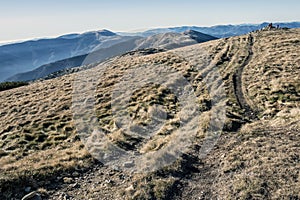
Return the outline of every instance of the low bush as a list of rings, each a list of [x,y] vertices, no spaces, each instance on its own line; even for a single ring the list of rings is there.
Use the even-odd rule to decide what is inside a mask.
[[[8,90],[14,88],[16,88],[22,86],[30,84],[27,82],[21,81],[17,81],[19,82],[4,82],[0,83],[0,91]]]

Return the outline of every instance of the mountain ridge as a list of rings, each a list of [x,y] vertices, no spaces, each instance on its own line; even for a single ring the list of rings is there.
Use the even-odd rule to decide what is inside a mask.
[[[129,40],[133,38],[141,38],[138,36],[121,36],[106,30],[102,30],[98,31],[88,32],[81,34],[74,34],[70,35],[62,36],[52,39],[41,39],[30,41],[24,41],[24,42],[5,45],[0,46],[0,64],[1,62],[0,71],[0,81],[3,81],[7,78],[17,73],[20,73],[32,70],[44,64],[46,64],[63,59],[88,53],[96,50],[102,48],[106,48],[115,44]]]
[[[79,34],[75,33],[68,34],[53,38],[24,41],[20,43],[14,43],[6,45],[0,45],[0,63],[3,63],[0,67],[0,82],[16,74],[23,73],[33,70],[41,66],[68,58],[85,54],[100,48],[106,48],[115,44],[123,42],[134,38],[143,37],[143,38],[165,33],[170,32],[179,33],[191,30],[193,30],[219,38],[245,34],[252,31],[260,29],[268,25],[268,22],[260,24],[223,25],[208,27],[187,26],[153,29],[142,32],[132,33],[121,33],[119,32],[115,33],[105,29],[96,31],[91,31]],[[300,22],[289,22],[285,23],[274,23],[275,26],[294,28],[300,26]]]
[[[206,27],[208,26],[182,26],[178,27],[160,28],[154,28],[141,32],[134,33],[130,34],[119,32],[119,34],[130,35],[148,36],[154,34],[166,32],[183,32],[189,30],[194,30],[200,32],[220,38],[235,36],[242,35],[248,33],[252,31],[258,30],[266,26],[272,22],[262,22],[264,23],[256,24],[240,24],[234,25],[230,24],[226,25],[217,25]],[[273,25],[275,26],[279,25],[280,27],[295,28],[300,28],[300,22],[295,21],[297,22],[274,22]]]
[[[115,56],[120,55],[129,51],[141,49],[152,48],[172,49],[213,40],[217,38],[204,34],[194,31],[187,32],[181,33],[166,33],[154,35],[150,36],[146,38],[136,38],[122,42],[118,43],[107,48],[103,48],[96,51],[91,52],[88,54],[81,55],[61,60],[51,63],[43,65],[31,71],[16,74],[10,77],[5,81],[29,81],[34,80],[45,77],[48,75],[57,71],[80,66],[100,62],[111,57]]]

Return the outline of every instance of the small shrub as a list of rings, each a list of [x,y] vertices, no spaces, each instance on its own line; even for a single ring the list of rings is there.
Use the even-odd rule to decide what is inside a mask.
[[[19,87],[30,84],[27,82],[20,81],[18,82],[4,82],[0,83],[0,91],[8,90],[11,89]]]

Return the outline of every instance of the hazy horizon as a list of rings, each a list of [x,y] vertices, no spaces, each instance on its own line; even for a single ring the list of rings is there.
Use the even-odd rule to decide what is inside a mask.
[[[54,35],[36,36],[38,37],[25,38],[10,40],[4,40],[0,41],[0,45],[18,42],[26,41],[30,40],[50,38],[54,38],[65,35],[70,34],[79,34],[92,31],[97,31],[104,30],[104,29],[117,33],[123,32],[126,33],[132,33],[141,32],[152,29],[161,28],[166,28],[177,27],[188,26],[207,27],[209,27],[221,25],[243,25],[250,24],[248,25],[254,24],[252,25],[264,23],[268,21],[261,21],[263,22],[254,23],[250,23],[244,22],[246,23],[242,23],[232,24],[234,23],[226,24],[215,24],[210,26],[192,25],[186,25],[168,26],[154,27],[135,29],[136,30],[122,31],[117,31],[109,29],[104,28],[102,29],[101,28],[89,30],[80,31],[76,31],[60,33]],[[299,22],[297,21],[277,21],[275,22],[272,23],[282,23]]]
[[[225,2],[220,0],[214,0],[207,2],[192,0],[182,2],[178,0],[163,0],[165,1],[153,0],[150,2],[143,2],[135,0],[121,1],[117,1],[91,0],[87,2],[78,0],[46,1],[29,0],[27,1],[15,0],[2,3],[0,10],[0,25],[1,29],[0,44],[31,39],[49,37],[54,37],[70,33],[82,33],[82,32],[106,29],[116,32],[130,32],[154,28],[181,26],[208,26],[232,24],[258,24],[264,22],[289,22],[300,21],[300,13],[299,15],[300,2],[293,0],[288,0],[283,3],[279,0],[269,1],[262,1],[254,0],[250,2],[242,2],[235,0],[229,0]]]

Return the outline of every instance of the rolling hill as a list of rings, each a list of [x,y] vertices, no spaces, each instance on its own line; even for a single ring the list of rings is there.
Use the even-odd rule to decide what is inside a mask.
[[[300,199],[300,183],[300,142],[300,64],[300,29],[273,29],[266,31],[259,31],[240,36],[220,39],[166,51],[150,51],[146,53],[137,51],[112,58],[89,69],[48,80],[34,82],[28,85],[0,92],[0,199],[20,199],[26,195],[36,198],[51,199],[257,199]]]

